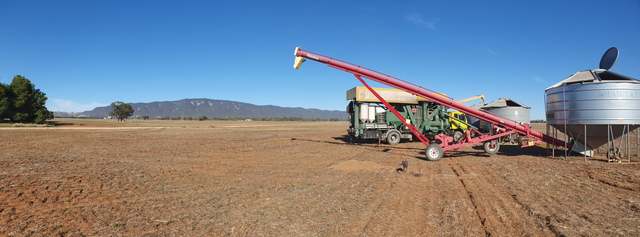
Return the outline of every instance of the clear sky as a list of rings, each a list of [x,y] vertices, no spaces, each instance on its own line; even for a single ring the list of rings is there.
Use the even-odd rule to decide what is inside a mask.
[[[532,118],[544,118],[544,88],[579,70],[597,67],[600,56],[611,45],[621,50],[619,60],[612,70],[640,79],[640,0],[602,1],[496,1],[488,4],[483,1],[240,1],[54,1],[2,0],[0,4],[0,82],[8,83],[14,74],[24,74],[49,96],[49,109],[59,111],[80,111],[115,101],[144,102],[190,98],[227,99],[259,104],[343,110],[345,106],[345,90],[358,85],[351,75],[314,62],[306,62],[299,71],[292,70],[293,50],[296,46],[371,68],[446,94],[454,98],[461,98],[483,93],[491,99],[507,97],[533,107]]]

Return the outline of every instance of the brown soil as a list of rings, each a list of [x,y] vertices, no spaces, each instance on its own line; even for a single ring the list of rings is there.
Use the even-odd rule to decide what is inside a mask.
[[[598,161],[585,162],[580,156],[565,160],[551,159],[542,148],[505,148],[503,153],[489,157],[474,149],[456,152],[436,163],[423,160],[423,146],[418,143],[406,143],[391,147],[375,143],[349,144],[342,140],[346,124],[337,122],[154,122],[129,124],[137,129],[0,129],[0,235],[66,236],[104,235],[259,236],[346,236],[359,235],[388,236],[559,236],[639,236],[640,229],[640,164],[616,164]],[[92,121],[82,126],[111,127],[110,122]],[[408,170],[402,174],[395,171],[405,158],[409,163]]]

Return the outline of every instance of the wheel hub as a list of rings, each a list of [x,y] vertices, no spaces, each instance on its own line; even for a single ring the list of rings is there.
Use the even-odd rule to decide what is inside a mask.
[[[439,155],[439,151],[436,149],[430,149],[429,152],[430,156],[433,157],[438,157]]]

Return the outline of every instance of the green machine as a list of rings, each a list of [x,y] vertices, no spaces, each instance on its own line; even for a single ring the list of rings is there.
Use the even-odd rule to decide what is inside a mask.
[[[350,125],[348,129],[348,133],[352,138],[361,139],[373,139],[385,141],[390,144],[397,144],[403,139],[413,140],[413,135],[396,116],[385,108],[377,99],[373,94],[364,87],[355,87],[347,92],[347,100],[350,100],[346,110],[349,115]],[[416,96],[396,89],[384,88],[373,88],[393,106],[412,124],[422,133],[431,138],[437,134],[445,132],[449,134],[450,126],[449,119],[446,108],[440,105],[427,101]]]

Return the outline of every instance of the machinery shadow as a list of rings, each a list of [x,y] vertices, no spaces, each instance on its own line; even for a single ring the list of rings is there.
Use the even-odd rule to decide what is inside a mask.
[[[552,150],[541,147],[536,146],[526,147],[523,148],[517,145],[501,145],[498,153],[499,155],[510,156],[523,156],[521,155],[535,156],[544,157],[551,156],[552,152]]]
[[[444,157],[443,158],[443,159],[461,157],[469,156],[480,157],[490,157],[490,155],[485,153],[484,151],[448,151],[450,152],[446,152]],[[421,150],[420,155],[421,156],[415,156],[416,160],[417,159],[428,161],[426,158],[425,150]]]
[[[531,147],[522,148],[517,145],[501,145],[499,152],[495,155],[506,156],[532,156],[544,158],[554,159],[552,156],[552,150],[537,146]],[[445,158],[451,158],[468,156],[481,157],[491,157],[491,155],[486,153],[481,145],[471,146],[472,150],[467,149],[467,150],[450,151],[445,153]],[[564,156],[564,150],[556,150],[556,160],[559,157]],[[421,151],[421,156],[417,156],[414,158],[425,160],[425,152]],[[568,157],[579,157],[574,153],[568,153]]]
[[[333,137],[332,137],[334,140],[343,142],[343,144],[353,145],[364,146],[387,147],[389,149],[394,149],[415,150],[422,150],[418,148],[413,148],[399,147],[386,144],[383,142],[378,142],[377,140],[373,140],[369,139],[370,140],[360,139],[352,139],[351,137],[344,135],[345,136]],[[408,143],[408,142],[404,140],[400,143]]]
[[[394,150],[419,150],[419,155],[414,157],[421,160],[426,160],[424,149],[420,148],[401,147],[380,143],[374,140],[353,140],[346,136],[339,136],[331,138],[335,141],[327,140],[300,138],[291,137],[291,141],[299,141],[330,144],[336,145],[365,147],[375,151],[390,152]],[[531,156],[550,159],[561,159],[564,158],[564,150],[556,149],[554,158],[552,149],[536,146],[527,147],[523,148],[517,145],[501,145],[500,150],[496,155],[505,156]],[[469,156],[480,157],[492,157],[484,151],[482,146],[473,146],[472,149],[454,151],[450,151],[445,154],[445,158],[452,158]],[[567,158],[582,158],[583,155],[569,151],[567,154]],[[594,161],[607,162],[607,159],[598,159],[593,157],[589,160]]]
[[[555,149],[555,158],[554,156],[553,149],[536,146],[527,147],[523,148],[517,145],[502,145],[498,154],[506,156],[520,156],[525,155],[551,159],[560,159],[564,158],[565,154],[565,150],[559,149]],[[567,151],[566,158],[583,158],[583,155],[572,151]],[[592,160],[597,161],[601,161],[601,160],[590,158]]]
[[[517,145],[501,145],[498,154],[506,156],[519,156],[523,155],[534,156],[540,157],[553,158],[553,149],[536,146],[526,147],[521,147]],[[565,156],[565,151],[560,149],[555,149],[555,157]],[[573,157],[573,156],[577,157],[582,155],[571,151],[567,151],[567,157]]]
[[[391,150],[399,149],[404,150],[423,150],[418,148],[396,147],[385,144],[378,144],[378,142],[364,141],[351,141],[345,136],[340,137],[331,137],[337,141],[319,140],[314,139],[298,138],[292,137],[291,140],[294,141],[300,141],[320,143],[339,145],[354,146],[358,146],[374,148],[384,148],[383,152],[387,152]]]
[[[374,144],[378,145],[378,144],[382,145],[386,145],[384,142],[372,139],[361,139],[353,138],[347,135],[342,135],[344,136],[332,137],[332,138],[337,141],[341,141],[345,143],[352,144]],[[407,142],[405,141],[403,140],[403,142]]]

